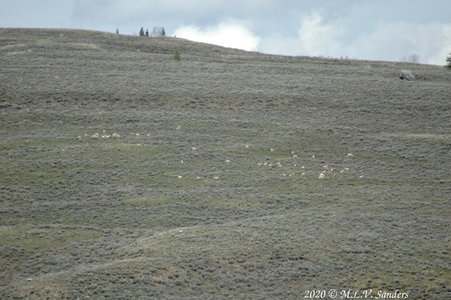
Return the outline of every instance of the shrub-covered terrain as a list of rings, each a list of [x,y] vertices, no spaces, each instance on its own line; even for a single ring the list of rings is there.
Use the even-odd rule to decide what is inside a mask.
[[[0,299],[113,299],[302,299],[307,290],[365,290],[408,293],[410,299],[451,299],[450,245],[451,145],[451,73],[442,67],[416,64],[275,56],[230,49],[173,38],[138,38],[98,32],[64,30],[0,29]],[[414,80],[400,80],[402,70],[409,70]]]

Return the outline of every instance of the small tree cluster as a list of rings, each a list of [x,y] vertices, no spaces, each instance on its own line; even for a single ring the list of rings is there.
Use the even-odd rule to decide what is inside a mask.
[[[448,57],[446,59],[447,65],[445,66],[449,69],[451,69],[451,52]]]
[[[411,55],[407,57],[403,57],[402,60],[404,62],[412,63],[416,64],[420,63],[420,55],[416,54],[411,54]]]
[[[417,64],[420,63],[420,56],[417,54],[413,54],[409,56],[408,61],[408,62]]]
[[[165,37],[166,35],[164,27],[154,27],[151,34],[151,37]]]
[[[149,32],[147,28],[144,32],[144,28],[142,26],[139,32],[139,36],[142,36],[140,37],[144,36],[149,37]]]
[[[141,27],[138,34],[141,37],[145,37],[143,36],[150,37],[165,37],[166,35],[164,27],[154,27],[151,33],[150,34],[148,29],[144,30],[144,27]]]

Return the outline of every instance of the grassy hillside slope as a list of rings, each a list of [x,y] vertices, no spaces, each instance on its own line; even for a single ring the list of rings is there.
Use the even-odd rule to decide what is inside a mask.
[[[0,298],[62,299],[110,298],[177,299],[301,299],[308,290],[352,289],[358,291],[407,292],[410,299],[450,299],[451,102],[451,73],[442,67],[399,63],[274,56],[229,49],[172,38],[138,38],[98,32],[66,30],[0,29]],[[399,80],[399,74],[406,68],[416,76],[414,81]],[[181,54],[181,62],[174,59],[176,50]]]

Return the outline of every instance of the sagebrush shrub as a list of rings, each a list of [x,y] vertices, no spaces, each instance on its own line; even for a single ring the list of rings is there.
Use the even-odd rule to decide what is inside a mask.
[[[174,59],[177,61],[180,61],[181,59],[180,53],[177,49],[174,55]]]

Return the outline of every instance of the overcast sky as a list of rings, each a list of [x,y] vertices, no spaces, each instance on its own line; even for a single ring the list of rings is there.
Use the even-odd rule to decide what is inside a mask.
[[[155,26],[163,26],[169,35],[231,47],[276,54],[341,57],[364,59],[399,61],[413,54],[419,55],[421,63],[445,65],[445,59],[451,51],[451,0],[230,0],[226,1],[216,0],[0,0],[0,27],[81,28],[114,32],[117,27],[122,34],[136,34],[141,26],[150,30]]]

